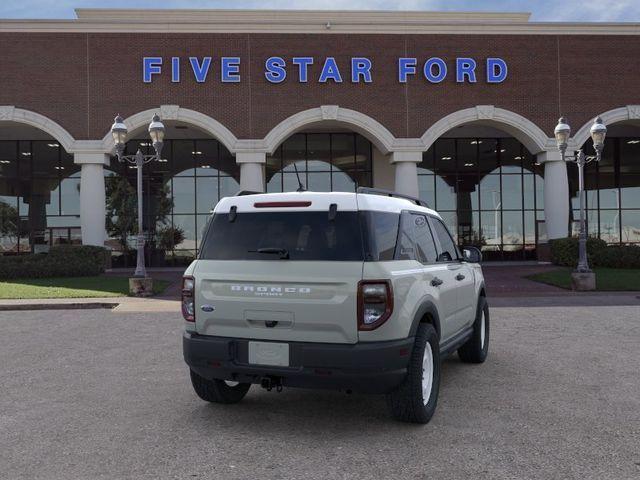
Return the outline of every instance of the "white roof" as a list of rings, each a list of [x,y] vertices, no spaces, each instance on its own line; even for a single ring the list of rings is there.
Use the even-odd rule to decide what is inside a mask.
[[[398,213],[404,210],[420,211],[440,217],[434,210],[418,205],[413,201],[404,198],[362,193],[336,192],[317,192],[305,191],[299,192],[269,193],[227,197],[220,200],[214,209],[214,213],[228,213],[233,205],[238,213],[247,212],[300,211],[328,211],[331,204],[336,204],[338,211],[356,211],[360,210],[389,212]],[[284,205],[277,205],[284,202]]]

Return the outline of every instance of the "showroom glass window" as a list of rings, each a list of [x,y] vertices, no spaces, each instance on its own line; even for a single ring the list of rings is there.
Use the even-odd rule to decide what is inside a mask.
[[[79,209],[80,167],[73,163],[73,156],[69,154],[54,140],[2,140],[0,144],[0,254],[14,254],[47,251],[51,246],[65,244],[81,244]]]
[[[423,156],[423,160],[418,166],[420,197],[438,211],[459,245],[475,245],[482,249],[486,259],[524,259],[535,258],[536,246],[544,235],[540,225],[544,219],[542,166],[536,164],[535,159],[520,142],[512,138],[439,138]]]
[[[215,139],[190,139],[186,140],[165,140],[162,152],[162,161],[151,161],[143,167],[144,230],[156,233],[167,227],[181,228],[185,239],[172,250],[160,252],[158,247],[148,254],[150,265],[157,265],[166,260],[171,263],[182,264],[188,263],[197,253],[211,211],[222,197],[235,195],[239,189],[239,168],[230,152]],[[133,165],[118,162],[113,156],[110,169],[104,174],[108,177],[124,176],[132,187],[136,187],[136,169]],[[149,140],[130,140],[126,146],[126,154],[134,154],[139,147],[144,154],[153,154],[153,148]],[[168,210],[165,220],[159,219],[161,196],[169,197],[174,205]],[[110,238],[108,244],[115,250],[122,250],[116,238]],[[135,245],[135,239],[130,236],[129,243],[132,249]]]
[[[587,228],[590,235],[599,237],[610,244],[640,244],[640,137],[607,137],[600,163],[592,162],[585,167],[585,188],[587,212]],[[570,216],[572,233],[577,236],[579,229],[579,204],[577,167],[569,163],[568,172],[571,204]],[[594,154],[588,142],[583,146],[587,155]]]
[[[290,137],[271,155],[266,158],[266,174],[267,192],[295,191],[298,187],[295,170],[296,166],[304,187],[312,191],[355,191],[357,186],[372,186],[372,145],[368,140],[356,133],[300,133]]]

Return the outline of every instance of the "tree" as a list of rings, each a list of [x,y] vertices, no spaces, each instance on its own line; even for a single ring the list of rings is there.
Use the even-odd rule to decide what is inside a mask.
[[[110,236],[117,238],[124,251],[129,249],[127,241],[129,235],[137,234],[137,204],[136,191],[129,183],[125,177],[117,176],[107,177],[105,186],[106,194],[106,229]]]
[[[124,176],[113,176],[106,179],[106,229],[110,236],[117,238],[124,251],[130,249],[127,240],[130,236],[138,234],[137,221],[137,192]],[[173,201],[167,185],[162,185],[153,197],[153,204],[146,216],[153,219],[149,229],[154,230],[158,223],[165,224],[173,206]]]
[[[9,239],[12,242],[18,242],[18,236],[20,233],[20,221],[18,215],[18,209],[5,202],[0,201],[0,240],[4,237]]]
[[[0,236],[15,237],[18,235],[18,212],[16,208],[5,202],[0,201]]]

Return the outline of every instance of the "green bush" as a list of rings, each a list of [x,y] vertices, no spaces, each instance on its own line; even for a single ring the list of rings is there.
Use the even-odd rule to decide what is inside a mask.
[[[33,254],[13,256],[0,256],[0,279],[61,277],[84,276],[94,276],[104,272],[108,252],[104,247],[90,246],[58,246],[50,249],[48,253]]]
[[[640,268],[640,246],[632,245],[619,245],[615,246],[609,246],[605,249],[595,255],[593,259],[594,266],[614,268]]]
[[[553,264],[564,266],[576,266],[578,261],[578,239],[574,237],[569,238],[550,240],[551,250],[551,260]],[[587,237],[587,254],[589,262],[592,263],[595,256],[600,255],[607,247],[606,242],[594,237]]]
[[[608,246],[605,241],[594,237],[587,238],[587,255],[590,267],[627,268],[640,268],[640,246]],[[575,267],[578,261],[578,238],[566,238],[551,241],[551,259],[553,263],[557,265]]]

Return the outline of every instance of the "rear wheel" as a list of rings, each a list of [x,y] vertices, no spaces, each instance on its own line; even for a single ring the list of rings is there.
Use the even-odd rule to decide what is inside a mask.
[[[387,395],[387,403],[394,418],[401,421],[416,423],[428,423],[435,411],[438,396],[440,379],[440,361],[438,335],[431,324],[421,323],[418,328],[414,346],[409,363],[407,376],[401,385]]]
[[[489,310],[487,302],[485,297],[480,297],[479,299],[476,317],[473,327],[473,334],[465,344],[458,349],[458,355],[463,362],[472,363],[483,363],[486,359],[488,354],[490,325]]]
[[[190,374],[192,385],[197,395],[202,399],[209,402],[228,404],[237,403],[241,401],[247,393],[251,385],[248,383],[242,383],[215,379],[209,380],[199,375],[190,369]]]

